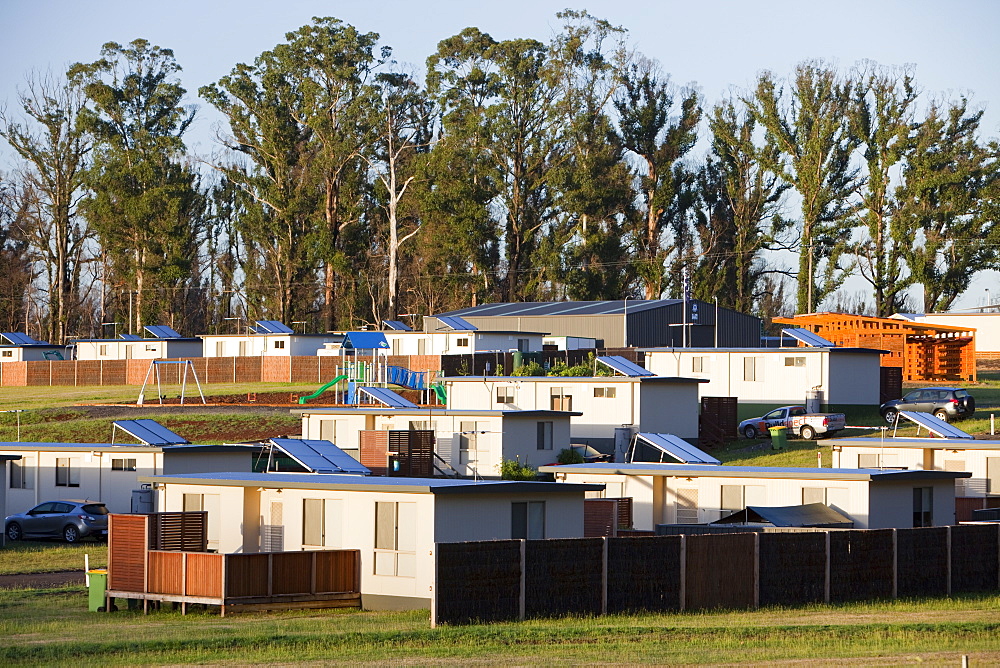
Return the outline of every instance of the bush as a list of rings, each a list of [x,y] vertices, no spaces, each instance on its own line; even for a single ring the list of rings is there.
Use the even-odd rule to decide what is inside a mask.
[[[516,368],[513,373],[514,376],[545,376],[546,374],[542,366],[537,361],[531,361]]]
[[[532,481],[537,479],[537,470],[516,460],[504,460],[501,465],[501,478],[505,480],[527,480]]]
[[[579,451],[571,448],[560,449],[557,459],[558,463],[563,465],[572,464],[578,464],[586,462],[583,456]]]

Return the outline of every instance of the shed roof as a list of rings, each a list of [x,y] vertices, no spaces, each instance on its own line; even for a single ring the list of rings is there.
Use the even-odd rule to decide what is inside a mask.
[[[539,472],[554,473],[574,473],[616,475],[643,475],[691,478],[695,477],[777,479],[844,480],[869,481],[875,483],[908,480],[928,480],[966,478],[972,475],[967,472],[943,471],[824,468],[786,467],[754,467],[742,466],[657,463],[589,463],[591,464],[553,465],[539,467]]]
[[[157,483],[298,489],[341,491],[376,491],[410,493],[453,494],[480,494],[535,493],[541,494],[578,493],[604,490],[604,484],[574,484],[543,482],[438,478],[381,477],[344,474],[258,473],[223,472],[150,476],[138,477],[140,482]]]
[[[756,506],[749,506],[742,510],[711,523],[715,524],[767,523],[779,527],[851,528],[854,521],[822,503],[814,503],[795,506],[770,507]]]
[[[839,438],[835,437],[823,440],[825,444],[839,447],[898,448],[949,450],[1000,450],[1000,440],[991,440],[969,439],[905,436],[894,437],[888,436],[884,439],[877,437],[859,437]]]

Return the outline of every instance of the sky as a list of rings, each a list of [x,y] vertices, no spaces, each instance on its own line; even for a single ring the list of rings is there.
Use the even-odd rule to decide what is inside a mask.
[[[1000,2],[993,0],[760,0],[756,2],[729,0],[644,0],[593,1],[571,5],[568,0],[509,0],[487,3],[470,0],[324,0],[172,0],[168,2],[133,0],[0,0],[0,22],[5,28],[0,44],[0,106],[16,112],[17,91],[31,71],[63,74],[70,64],[98,60],[101,45],[109,41],[125,43],[139,37],[174,51],[190,103],[199,105],[199,115],[187,138],[189,149],[201,155],[212,154],[219,115],[197,96],[197,89],[228,74],[236,63],[251,63],[256,56],[283,41],[286,33],[308,24],[313,16],[334,16],[366,32],[377,32],[396,58],[420,74],[438,42],[472,25],[500,40],[525,37],[547,41],[560,26],[555,14],[569,5],[627,29],[631,46],[659,63],[677,85],[696,84],[708,106],[734,91],[751,87],[758,73],[767,69],[784,78],[804,59],[821,59],[846,69],[865,59],[889,66],[912,65],[924,98],[951,99],[963,94],[984,110],[983,134],[1000,138]],[[955,307],[982,305],[987,289],[1000,296],[1000,273],[981,276]],[[9,148],[0,144],[0,171],[13,165]],[[864,283],[848,290],[864,290]]]

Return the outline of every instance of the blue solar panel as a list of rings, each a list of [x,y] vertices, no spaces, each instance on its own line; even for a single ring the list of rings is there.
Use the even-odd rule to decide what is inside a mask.
[[[180,334],[168,326],[162,325],[153,325],[147,326],[144,329],[157,338],[167,339],[174,338],[183,338]]]
[[[383,324],[387,327],[392,330],[399,331],[413,331],[411,327],[401,321],[395,320],[383,320]]]
[[[255,330],[258,334],[291,334],[295,332],[286,325],[278,321],[270,320],[264,320],[260,321],[256,321],[257,327]]]
[[[390,347],[384,333],[380,332],[347,332],[343,342],[343,347],[349,349],[387,349]]]
[[[721,461],[715,458],[696,447],[691,445],[682,439],[672,434],[644,433],[637,433],[636,438],[644,441],[655,448],[658,449],[682,463],[691,464],[708,464],[721,465]]]
[[[792,337],[812,347],[835,347],[835,344],[816,334],[808,330],[801,328],[784,328],[781,333]]]
[[[121,429],[146,445],[156,446],[167,445],[188,444],[188,441],[151,419],[139,419],[137,420],[120,420],[112,422],[116,427]]]
[[[368,475],[370,471],[331,442],[326,440],[314,440],[274,438],[269,441],[304,467],[315,473],[348,473]]]
[[[372,398],[390,408],[408,408],[415,409],[419,408],[417,405],[405,399],[395,392],[386,388],[368,387],[357,387],[358,391],[366,394]]]
[[[138,335],[130,334],[121,334],[120,337],[122,340],[129,341],[141,341],[142,339]]]
[[[654,376],[653,372],[643,368],[621,356],[598,356],[597,361],[612,369],[616,372],[629,377]]]
[[[915,423],[941,438],[960,439],[974,439],[975,437],[928,413],[913,411],[899,411],[899,415]]]
[[[462,318],[457,316],[437,316],[437,319],[446,327],[458,331],[475,331],[478,329]]]

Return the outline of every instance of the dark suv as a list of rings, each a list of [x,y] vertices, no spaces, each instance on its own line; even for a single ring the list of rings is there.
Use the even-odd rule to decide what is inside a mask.
[[[975,411],[975,400],[965,389],[941,387],[915,389],[900,399],[888,401],[880,406],[880,413],[889,425],[895,422],[897,413],[902,410],[931,413],[936,417],[945,421],[950,421],[954,419],[970,417]]]

